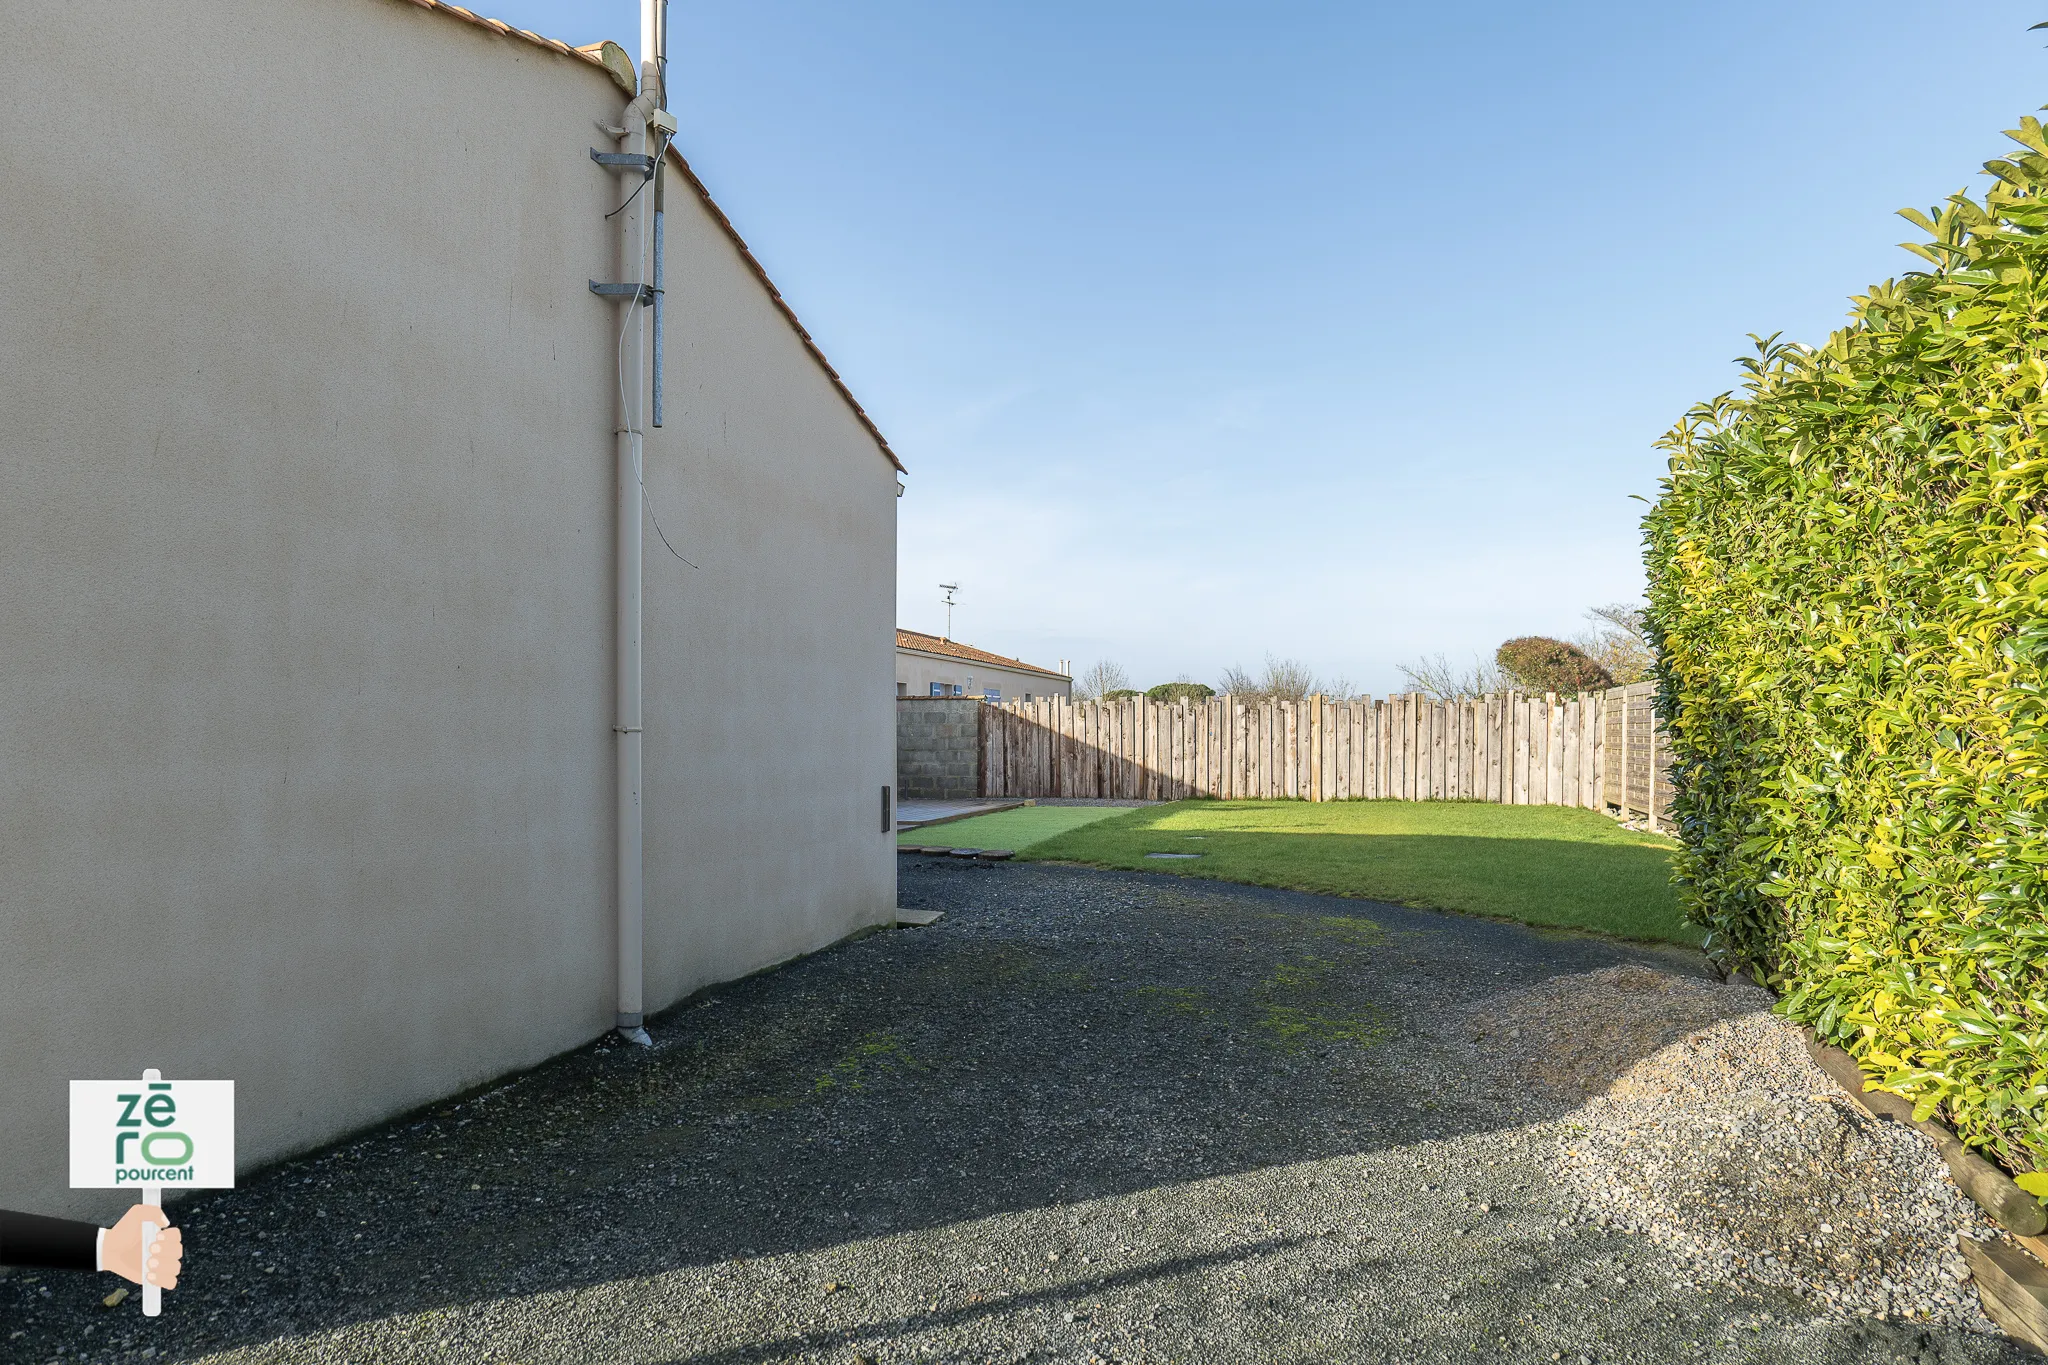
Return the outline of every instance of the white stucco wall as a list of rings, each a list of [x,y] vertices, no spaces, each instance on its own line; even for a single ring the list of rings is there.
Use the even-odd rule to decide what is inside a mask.
[[[1000,689],[1002,700],[1020,699],[1027,694],[1034,698],[1071,695],[1071,682],[1067,679],[972,661],[938,656],[898,647],[896,651],[896,676],[899,696],[930,696],[933,682],[966,688],[965,695],[980,697],[990,688]]]
[[[11,5],[0,65],[0,1102],[0,1206],[99,1215],[127,1200],[65,1191],[65,1081],[140,1071],[237,1080],[243,1163],[270,1160],[588,1041],[612,1022],[610,570],[614,310],[585,287],[613,275],[612,182],[586,155],[626,98],[594,67],[391,0],[216,0],[146,24],[123,6]],[[649,493],[688,570],[647,534],[647,990],[650,1009],[893,916],[894,842],[879,831],[879,789],[893,779],[894,472],[681,179],[670,181],[669,427],[646,442]]]

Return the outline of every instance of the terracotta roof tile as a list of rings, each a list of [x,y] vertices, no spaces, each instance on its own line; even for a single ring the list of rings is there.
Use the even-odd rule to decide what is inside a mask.
[[[1031,665],[1022,661],[961,644],[947,639],[897,627],[896,642],[898,648],[1039,674],[1070,681],[1069,675]]]

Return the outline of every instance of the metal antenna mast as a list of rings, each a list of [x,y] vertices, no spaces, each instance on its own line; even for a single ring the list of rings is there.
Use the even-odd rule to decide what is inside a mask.
[[[959,584],[939,584],[946,594],[944,600],[947,610],[947,625],[945,639],[951,640],[952,612],[955,604],[954,595],[958,590]]]

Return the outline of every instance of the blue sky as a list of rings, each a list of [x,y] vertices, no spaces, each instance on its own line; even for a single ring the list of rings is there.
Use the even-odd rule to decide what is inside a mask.
[[[672,76],[684,150],[911,470],[901,512],[899,623],[940,629],[940,580],[961,583],[955,637],[1033,661],[1117,659],[1140,685],[1288,656],[1377,694],[1399,689],[1398,664],[1441,651],[1462,659],[1520,633],[1572,634],[1587,607],[1641,593],[1638,520],[1663,468],[1651,444],[1692,402],[1732,386],[1749,331],[1818,340],[1840,322],[1850,295],[1915,263],[1894,245],[1914,232],[1892,213],[1972,185],[2017,118],[2048,101],[2045,5],[1857,3],[1450,5],[1136,3],[672,3]],[[482,0],[483,11],[570,41],[637,40],[637,4]]]

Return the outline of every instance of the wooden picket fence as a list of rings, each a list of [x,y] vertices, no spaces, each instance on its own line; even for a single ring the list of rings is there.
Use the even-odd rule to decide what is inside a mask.
[[[1448,703],[1414,693],[1381,699],[1244,702],[1225,697],[1194,703],[1158,704],[1140,698],[1078,703],[1060,698],[984,704],[979,710],[979,789],[984,796],[1093,799],[1284,798],[1326,801],[1360,798],[1445,799],[1594,808],[1664,818],[1670,793],[1647,685],[1567,697],[1508,694]]]

